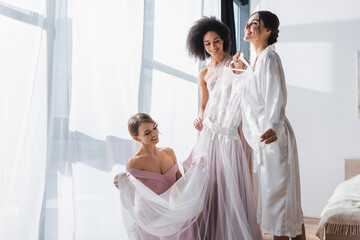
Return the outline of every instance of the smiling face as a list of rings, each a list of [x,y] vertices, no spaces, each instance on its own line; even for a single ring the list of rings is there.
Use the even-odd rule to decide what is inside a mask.
[[[158,143],[159,142],[158,133],[159,135],[158,125],[155,123],[144,122],[142,123],[141,123],[138,129],[138,136],[133,136],[133,138],[137,141],[147,145],[154,145]]]
[[[204,46],[205,49],[207,53],[209,53],[212,57],[215,56],[221,56],[223,53],[223,44],[224,42],[216,32],[210,31],[206,33],[203,38]]]
[[[255,44],[262,43],[267,43],[267,39],[269,38],[271,32],[272,31],[264,27],[264,22],[259,18],[259,14],[255,12],[248,20],[244,30],[245,35],[244,38],[245,41]]]

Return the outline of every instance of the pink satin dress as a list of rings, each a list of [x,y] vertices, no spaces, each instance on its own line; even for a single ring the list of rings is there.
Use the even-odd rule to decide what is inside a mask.
[[[161,174],[153,172],[145,171],[134,169],[128,169],[127,172],[128,172],[132,175],[137,178],[146,186],[157,194],[160,195],[163,193],[173,185],[176,181],[176,174],[179,168],[178,169],[178,165],[176,162],[166,173],[162,174]]]

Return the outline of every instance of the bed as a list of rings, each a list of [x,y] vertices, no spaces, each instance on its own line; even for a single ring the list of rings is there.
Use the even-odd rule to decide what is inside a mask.
[[[330,198],[322,213],[319,225],[316,231],[316,235],[321,239],[330,240],[360,240],[360,160],[345,160],[345,181],[339,184]]]

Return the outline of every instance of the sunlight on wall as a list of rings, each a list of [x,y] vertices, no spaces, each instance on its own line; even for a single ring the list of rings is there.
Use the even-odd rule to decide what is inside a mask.
[[[326,1],[296,0],[291,2],[284,0],[253,0],[251,4],[252,11],[259,10],[268,10],[274,12],[281,19],[279,41],[276,45],[276,50],[281,58],[285,72],[289,95],[288,99],[287,114],[293,126],[297,138],[299,152],[303,208],[305,216],[318,217],[337,184],[344,180],[343,175],[344,159],[351,157],[356,158],[360,154],[358,146],[360,125],[355,114],[357,110],[356,75],[355,53],[359,50],[359,32],[354,29],[359,29],[360,19],[360,2],[356,0],[336,1]],[[335,142],[331,136],[338,136]]]
[[[285,43],[281,42],[281,43],[276,44],[276,50],[281,57],[285,73],[286,81],[287,85],[303,88],[326,93],[330,93],[334,91],[334,81],[336,81],[333,72],[335,72],[337,67],[334,63],[334,46],[329,42],[297,42]],[[291,55],[285,54],[292,51]],[[328,69],[334,69],[331,71]]]
[[[281,15],[277,15],[282,19],[286,19],[286,21],[281,21],[281,25],[285,26],[292,25],[299,25],[319,23],[326,23],[330,21],[350,21],[360,19],[359,17],[360,1],[354,0],[349,5],[349,1],[342,2],[336,1],[291,1],[291,5],[288,0],[277,0],[275,5],[273,1],[255,0],[257,1],[251,1],[251,9],[254,11],[263,10],[267,10],[274,11],[275,15],[281,13]],[[282,9],[282,11],[278,11],[275,9]],[[331,16],[331,19],[328,17]]]

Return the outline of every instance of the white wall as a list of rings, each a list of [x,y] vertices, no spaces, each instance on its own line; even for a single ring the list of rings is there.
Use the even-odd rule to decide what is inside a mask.
[[[344,180],[344,159],[353,158],[360,159],[360,122],[357,111],[357,53],[360,49],[360,1],[354,0],[335,1],[331,0],[255,0],[251,3],[251,12],[258,10],[269,10],[277,14],[280,20],[280,32],[276,49],[282,59],[286,76],[288,95],[287,116],[292,124],[297,138],[299,152],[302,192],[302,202],[304,215],[310,217],[320,217],[321,212],[338,183]]]

